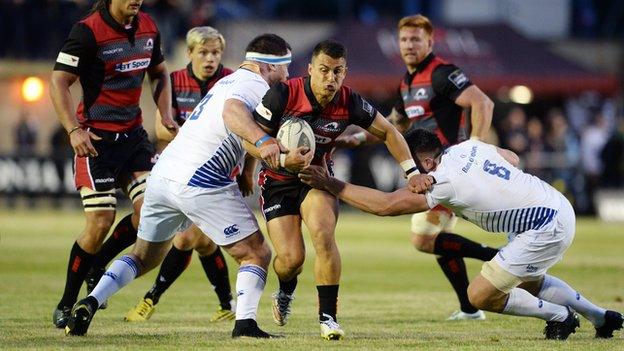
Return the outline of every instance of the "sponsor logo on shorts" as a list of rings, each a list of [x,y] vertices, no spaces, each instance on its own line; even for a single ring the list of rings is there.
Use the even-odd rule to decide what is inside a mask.
[[[240,232],[240,230],[237,224],[235,224],[225,228],[224,231],[223,231],[226,237],[230,237],[236,235]]]
[[[115,65],[115,70],[119,72],[129,72],[131,71],[143,69],[148,67],[150,63],[151,59],[149,58],[145,58],[143,59],[138,59],[130,61],[124,62],[119,63]]]
[[[420,106],[410,106],[405,109],[406,115],[407,113],[408,118],[413,118],[421,116],[425,114],[425,110],[424,107]]]
[[[269,207],[263,210],[264,213],[267,213],[272,211],[277,210],[281,208],[281,204],[276,204],[274,205]]]
[[[537,271],[538,269],[538,267],[536,267],[530,264],[529,263],[526,267],[526,272],[531,273],[533,273]]]
[[[98,179],[94,179],[94,182],[97,183],[108,183],[113,182],[116,180],[113,178],[102,178]]]

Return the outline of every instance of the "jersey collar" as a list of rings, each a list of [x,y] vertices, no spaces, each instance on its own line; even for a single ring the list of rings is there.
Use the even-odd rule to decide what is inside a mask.
[[[190,77],[196,81],[200,87],[203,96],[207,93],[207,87],[210,82],[217,79],[221,76],[221,72],[224,66],[220,63],[218,67],[214,74],[206,80],[204,81],[200,79],[196,76],[195,75],[192,69],[192,63],[187,64],[187,71]]]
[[[324,107],[320,105],[313,93],[311,87],[310,82],[310,78],[311,77],[307,76],[304,79],[304,88],[305,94],[312,106],[313,110],[318,112],[323,111]],[[333,98],[330,102],[330,104],[336,104],[338,101],[340,93],[340,89],[339,91],[337,91]]]
[[[415,76],[415,75],[423,71],[431,62],[436,56],[432,51],[431,53],[426,56],[417,66],[415,71],[412,73],[406,72],[404,79],[408,87]]]
[[[112,16],[109,11],[108,6],[100,11],[102,17],[105,23],[107,24],[116,31],[124,33],[130,38],[134,38],[134,34],[135,34],[138,27],[138,20],[139,16],[138,14],[133,18],[130,29],[126,29],[123,25],[117,22]]]

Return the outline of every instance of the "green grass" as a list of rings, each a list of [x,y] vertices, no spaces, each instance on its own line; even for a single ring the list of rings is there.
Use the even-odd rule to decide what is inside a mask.
[[[343,214],[339,222],[337,238],[342,255],[343,267],[339,304],[339,319],[348,336],[340,342],[328,342],[320,339],[316,313],[317,303],[312,274],[313,248],[307,240],[308,256],[300,281],[289,324],[281,328],[274,325],[270,315],[270,294],[276,288],[276,276],[270,271],[268,284],[259,309],[259,324],[268,331],[285,334],[286,338],[278,340],[231,340],[231,323],[210,324],[208,320],[218,304],[197,259],[164,296],[149,322],[142,324],[123,323],[123,316],[152,284],[156,271],[132,283],[109,301],[109,308],[98,312],[86,337],[68,337],[51,325],[51,313],[62,292],[68,252],[83,224],[81,212],[5,212],[0,213],[0,349],[129,349],[133,350],[176,349],[250,349],[273,350],[351,349],[366,350],[395,349],[444,350],[451,349],[474,350],[520,349],[525,350],[624,350],[621,331],[614,340],[594,340],[592,326],[583,319],[581,329],[566,342],[543,341],[541,334],[544,322],[534,319],[487,314],[488,320],[481,322],[447,322],[443,320],[458,306],[454,294],[431,256],[415,252],[409,242],[409,217],[381,218],[352,212]],[[562,261],[550,271],[565,280],[599,305],[623,311],[624,279],[624,232],[620,226],[582,218],[578,223],[576,240]],[[492,245],[503,245],[504,237],[485,233],[464,222],[456,228],[457,232]],[[478,273],[481,262],[467,260],[470,277]],[[230,274],[233,282],[237,267],[230,259]]]

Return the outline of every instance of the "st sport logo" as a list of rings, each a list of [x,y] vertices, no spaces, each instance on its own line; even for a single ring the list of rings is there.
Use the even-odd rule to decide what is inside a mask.
[[[147,68],[149,65],[151,60],[150,58],[147,58],[143,59],[138,59],[126,62],[122,62],[115,65],[115,71],[122,72],[126,72]]]

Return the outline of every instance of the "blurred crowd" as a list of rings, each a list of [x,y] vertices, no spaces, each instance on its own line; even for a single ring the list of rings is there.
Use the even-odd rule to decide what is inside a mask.
[[[596,94],[588,92],[576,98],[567,99],[562,108],[551,108],[543,115],[529,115],[522,106],[514,106],[495,124],[500,146],[514,150],[521,157],[523,169],[547,181],[568,196],[580,213],[594,213],[592,196],[598,188],[612,188],[624,186],[624,117],[615,99],[605,99]]]
[[[217,20],[324,20],[328,21],[355,20],[365,23],[372,24],[384,19],[393,21],[405,15],[417,13],[423,13],[436,23],[442,22],[441,17],[444,2],[437,0],[319,0],[311,1],[289,0],[144,0],[142,9],[154,17],[159,25],[166,50],[170,53],[175,40],[183,37],[189,28],[199,25],[213,25]],[[95,0],[0,0],[0,58],[19,58],[40,59],[53,58],[57,53],[73,24],[88,13]],[[624,0],[571,0],[570,35],[580,38],[596,38],[611,39],[624,37]]]

